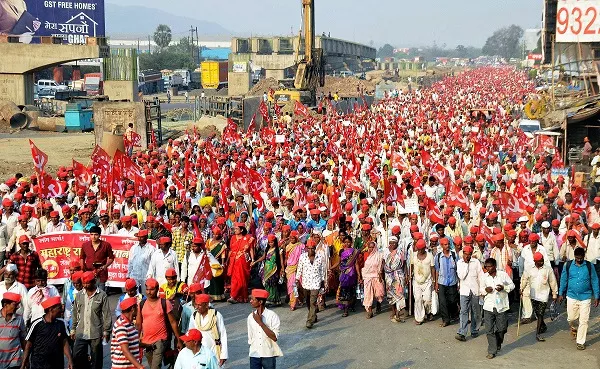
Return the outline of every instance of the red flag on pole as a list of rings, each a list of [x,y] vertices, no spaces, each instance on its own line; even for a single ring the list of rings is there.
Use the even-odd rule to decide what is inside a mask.
[[[31,151],[33,161],[35,169],[35,170],[39,175],[43,172],[45,167],[48,162],[48,155],[43,152],[37,148],[37,147],[33,142],[32,140],[29,140]]]
[[[294,114],[298,115],[302,115],[306,117],[310,116],[308,108],[305,105],[298,101],[295,101],[294,110]]]
[[[76,178],[78,186],[81,187],[86,188],[91,184],[92,176],[91,174],[86,167],[82,164],[73,159],[73,172]]]
[[[41,196],[47,199],[55,197],[60,195],[64,193],[64,191],[58,180],[51,177],[51,176],[44,172],[40,176],[40,188]]]
[[[267,105],[265,104],[264,100],[260,102],[258,109],[263,118],[263,119],[265,122],[269,122],[270,120],[268,109]]]

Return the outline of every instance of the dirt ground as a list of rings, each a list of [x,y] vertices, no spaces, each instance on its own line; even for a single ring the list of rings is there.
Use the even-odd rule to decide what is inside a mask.
[[[79,161],[85,165],[89,164],[89,158],[95,146],[95,141],[92,133],[47,134],[40,134],[39,132],[27,131],[21,131],[18,137],[4,138],[0,138],[0,156],[3,160],[0,161],[0,181],[3,181],[16,173],[20,172],[27,176],[34,172],[29,141],[30,137],[38,148],[48,155],[49,161],[47,168],[49,173],[55,174],[60,165],[68,166],[72,164],[72,159]]]

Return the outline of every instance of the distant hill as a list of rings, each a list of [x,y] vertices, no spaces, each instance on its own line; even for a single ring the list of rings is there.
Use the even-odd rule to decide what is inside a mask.
[[[166,24],[171,28],[174,40],[186,36],[190,34],[189,30],[192,25],[198,28],[198,35],[201,40],[205,40],[208,38],[229,38],[234,34],[217,23],[168,13],[158,9],[136,6],[123,6],[107,2],[105,3],[106,23],[106,30],[107,36],[114,37],[125,37],[129,38],[136,37],[145,38],[149,35],[152,35],[159,24]]]

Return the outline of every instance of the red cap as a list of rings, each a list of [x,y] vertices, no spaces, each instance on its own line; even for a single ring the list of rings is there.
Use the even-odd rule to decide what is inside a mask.
[[[189,286],[188,290],[189,294],[194,294],[198,292],[203,290],[203,288],[201,284],[199,283],[193,283]]]
[[[160,237],[157,242],[159,244],[165,244],[171,242],[171,238],[169,237],[163,236],[165,237]]]
[[[401,231],[401,227],[397,225],[392,228],[392,234],[396,235],[400,233]]]
[[[29,243],[31,242],[30,238],[26,235],[21,235],[19,239],[19,244],[26,242]]]
[[[192,243],[197,244],[204,244],[205,242],[204,238],[201,236],[197,237],[194,237],[192,241]]]
[[[132,221],[132,217],[130,216],[124,216],[120,218],[121,222],[130,222]]]
[[[484,235],[480,233],[481,234],[477,234],[475,240],[476,238],[476,241],[480,242],[485,240],[485,236]]]
[[[420,239],[416,242],[416,246],[417,250],[421,250],[425,248],[426,246],[424,239]]]
[[[173,268],[168,268],[165,273],[165,277],[176,277],[177,275],[177,273],[175,269]]]
[[[192,328],[184,335],[180,336],[180,339],[185,342],[191,341],[195,341],[198,342],[202,340],[202,334],[199,330]]]
[[[556,227],[560,226],[560,221],[558,219],[554,219],[554,221],[553,219],[551,223],[552,225],[552,226]]]
[[[83,276],[84,272],[80,271],[75,271],[71,276],[71,280],[74,281],[81,281]]]
[[[148,230],[146,229],[142,229],[144,230],[140,230],[134,235],[137,237],[144,237],[148,236]]]
[[[600,224],[598,223],[593,223],[591,226],[592,229],[595,230],[600,229]]]
[[[269,295],[268,291],[267,291],[263,289],[253,289],[251,295],[255,298],[267,299]]]
[[[158,286],[158,281],[156,279],[152,278],[148,278],[145,282],[145,284],[151,288],[159,287]]]
[[[130,278],[131,279],[127,279],[125,283],[125,289],[128,290],[132,289],[137,287],[137,284],[135,280]]]
[[[444,237],[440,239],[439,242],[442,245],[448,245],[449,243],[449,242],[448,238]]]
[[[462,245],[462,238],[459,236],[455,236],[453,239],[454,244],[457,245]]]
[[[539,235],[535,233],[531,233],[528,238],[530,242],[533,241],[539,241]]]
[[[457,221],[455,217],[451,217],[448,219],[448,223],[453,225],[456,224],[456,220]]]
[[[543,260],[543,254],[539,253],[541,252],[536,252],[533,256],[534,261],[539,261]]]
[[[94,272],[90,271],[86,271],[88,272],[84,272],[82,276],[82,282],[85,283],[89,283],[94,280],[95,280],[95,277]]]
[[[473,251],[473,247],[467,245],[467,247],[466,245],[463,249],[463,253],[472,253]]]
[[[5,292],[2,297],[2,299],[3,299],[19,303],[21,301],[21,297],[18,293],[10,292]]]
[[[51,297],[42,302],[41,305],[44,310],[48,309],[56,305],[60,305],[62,302],[60,296],[54,296],[56,297]]]
[[[122,311],[124,311],[128,309],[137,304],[137,297],[129,297],[124,299],[120,302],[119,306]]]
[[[569,230],[566,234],[567,237],[577,237],[577,233],[573,230]]]
[[[6,207],[12,207],[14,205],[13,201],[8,198],[4,198],[2,201],[2,205]]]
[[[196,304],[206,303],[210,302],[210,296],[207,294],[201,294],[195,296],[194,300]]]

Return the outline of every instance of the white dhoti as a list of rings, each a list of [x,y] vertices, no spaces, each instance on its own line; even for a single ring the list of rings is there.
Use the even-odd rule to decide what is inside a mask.
[[[426,314],[431,313],[432,289],[432,281],[429,277],[424,283],[418,283],[415,278],[413,281],[414,311],[415,321],[419,322],[423,322],[425,318]]]

